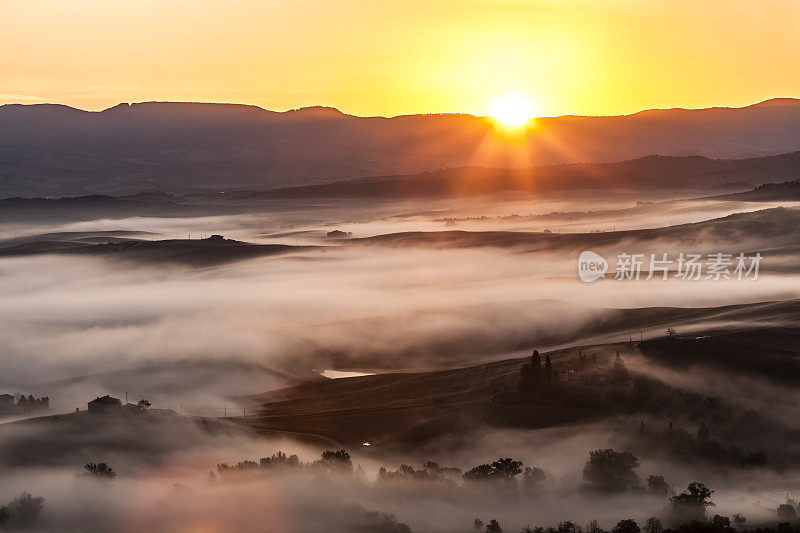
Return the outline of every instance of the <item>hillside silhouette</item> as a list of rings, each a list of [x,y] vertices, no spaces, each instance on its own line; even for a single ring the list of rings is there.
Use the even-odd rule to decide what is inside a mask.
[[[199,189],[269,188],[320,183],[338,178],[404,174],[458,166],[520,166],[520,158],[508,160],[508,150],[516,150],[526,165],[627,160],[653,154],[683,156],[696,155],[714,158],[741,158],[785,153],[800,148],[800,100],[777,99],[742,108],[728,108],[647,110],[633,115],[601,117],[569,116],[539,118],[524,145],[513,148],[502,136],[494,135],[492,120],[461,114],[408,115],[390,118],[349,116],[331,108],[315,107],[277,113],[252,106],[228,104],[160,103],[121,104],[100,112],[89,112],[61,105],[0,105],[0,196],[50,196],[98,193],[129,194],[144,189],[179,191]]]

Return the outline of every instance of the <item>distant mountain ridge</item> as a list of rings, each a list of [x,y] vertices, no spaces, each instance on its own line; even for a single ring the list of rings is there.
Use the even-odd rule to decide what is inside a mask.
[[[669,191],[707,191],[734,181],[743,186],[776,182],[776,188],[758,193],[764,197],[777,195],[782,199],[795,191],[784,190],[790,187],[782,182],[800,176],[800,151],[780,155],[741,159],[712,159],[702,156],[647,156],[631,160],[608,163],[576,163],[516,169],[473,167],[451,168],[407,175],[370,177],[336,181],[317,185],[309,185],[261,191],[244,191],[226,195],[254,199],[299,198],[376,198],[391,199],[423,197],[433,198],[475,196],[499,194],[529,194],[571,191],[622,191],[626,192]],[[756,194],[755,190],[741,194]]]
[[[778,98],[741,108],[657,109],[621,116],[567,116],[539,118],[524,143],[515,143],[494,132],[491,120],[464,114],[409,115],[393,117],[356,117],[332,108],[314,107],[278,112],[241,104],[178,103],[154,102],[118,105],[96,113],[55,104],[0,105],[0,196],[55,196],[102,193],[127,195],[147,188],[179,193],[202,189],[263,189],[317,184],[343,178],[406,174],[452,167],[475,166],[512,167],[559,163],[623,161],[653,154],[683,156],[694,155],[723,159],[776,155],[800,149],[800,99]]]

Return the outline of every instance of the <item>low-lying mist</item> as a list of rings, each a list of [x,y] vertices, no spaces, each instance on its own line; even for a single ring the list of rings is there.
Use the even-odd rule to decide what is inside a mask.
[[[496,519],[510,532],[529,526],[554,526],[568,519],[580,525],[596,519],[606,530],[625,517],[642,522],[650,516],[670,517],[667,496],[642,492],[600,493],[587,490],[582,472],[590,451],[620,445],[607,423],[532,431],[489,429],[465,436],[460,445],[441,456],[436,444],[401,457],[382,457],[379,452],[353,454],[353,470],[318,462],[322,448],[281,439],[261,439],[242,432],[229,433],[200,427],[189,421],[162,421],[148,431],[135,431],[126,420],[101,419],[95,427],[93,441],[106,446],[78,447],[71,453],[36,467],[4,466],[0,501],[9,501],[24,491],[45,498],[37,530],[124,531],[329,531],[404,531],[398,525],[405,522],[413,531],[454,532],[470,530],[474,519]],[[792,472],[780,474],[759,470],[725,471],[643,458],[636,472],[645,488],[647,475],[660,475],[679,492],[689,481],[700,481],[715,490],[713,514],[745,513],[751,524],[774,520],[775,509],[787,493],[800,489]],[[520,477],[513,485],[465,481],[457,471],[428,479],[385,479],[378,471],[381,465],[394,472],[402,462],[422,471],[423,461],[436,461],[442,466],[464,470],[508,456],[543,470],[544,478],[529,486]],[[18,440],[32,444],[30,453],[51,454],[60,447],[54,443],[48,450],[25,425],[16,424],[2,435],[4,449]],[[278,450],[297,455],[302,467],[258,467],[259,457],[269,457]],[[117,471],[112,480],[95,479],[83,472],[84,463],[104,461]],[[238,462],[254,459],[253,466],[235,467]],[[234,466],[232,471],[216,467],[220,462]]]
[[[202,404],[207,400],[220,407],[221,398],[256,393],[329,369],[368,371],[439,368],[524,353],[532,341],[541,346],[573,345],[601,334],[635,332],[660,323],[649,324],[646,313],[631,312],[628,324],[612,310],[655,306],[704,307],[798,297],[797,285],[790,277],[765,274],[757,281],[603,281],[584,285],[574,275],[576,257],[571,254],[519,254],[494,250],[416,250],[369,247],[322,250],[274,258],[256,259],[213,268],[152,267],[92,257],[48,255],[4,259],[0,273],[0,290],[5,296],[0,318],[6,326],[0,336],[5,365],[0,387],[12,391],[57,396],[81,377],[83,399],[72,396],[64,401],[78,405],[101,393],[147,395],[176,408],[175,402]],[[240,367],[214,367],[215,383],[209,383],[202,368],[222,361],[260,368],[238,386],[224,375],[240,373]],[[130,373],[115,382],[102,374],[141,369],[142,379]],[[174,376],[155,376],[153,367],[175,368]]]
[[[669,326],[688,338],[713,331],[797,325],[792,309],[752,305],[800,298],[793,243],[762,236],[775,229],[780,211],[767,221],[745,221],[728,237],[725,228],[696,230],[689,239],[640,234],[591,248],[610,260],[618,253],[751,252],[767,247],[759,280],[614,280],[613,268],[603,280],[583,284],[575,274],[583,241],[536,250],[517,245],[376,245],[324,238],[325,232],[340,228],[358,238],[392,232],[448,229],[515,231],[586,231],[659,226],[684,209],[688,220],[727,214],[740,207],[731,203],[683,205],[652,213],[642,208],[603,215],[584,212],[604,206],[560,201],[527,210],[534,216],[519,220],[524,204],[490,206],[474,203],[450,210],[444,205],[381,205],[371,216],[366,205],[350,212],[330,205],[262,214],[186,219],[147,218],[4,227],[2,235],[125,230],[169,238],[218,234],[259,242],[320,246],[279,255],[198,267],[190,262],[150,263],[135,256],[84,253],[23,255],[0,257],[0,354],[0,393],[48,396],[51,409],[40,419],[32,408],[0,428],[0,506],[26,492],[46,498],[36,527],[43,531],[400,531],[469,532],[475,519],[500,521],[507,532],[571,520],[583,525],[596,518],[606,530],[622,519],[665,515],[669,500],[643,490],[610,495],[586,491],[582,470],[591,450],[630,447],[641,417],[627,412],[604,421],[532,430],[485,426],[432,439],[404,449],[363,445],[352,452],[353,472],[311,466],[295,469],[263,469],[227,474],[216,465],[265,458],[280,449],[313,466],[324,449],[339,446],[320,438],[267,438],[226,417],[252,414],[246,396],[322,378],[326,369],[372,373],[445,369],[529,355],[532,345],[541,350],[661,336]],[[637,475],[645,488],[647,475],[662,475],[678,493],[691,481],[702,481],[715,491],[713,513],[746,513],[751,524],[774,520],[776,506],[799,487],[794,466],[785,472],[760,467],[730,468],[682,461],[665,454],[640,454]],[[722,398],[788,429],[776,444],[793,452],[795,391],[763,377],[704,368],[695,372],[633,356],[627,361],[632,370],[685,391]],[[420,469],[426,460],[465,471],[507,456],[544,470],[545,478],[533,491],[464,481],[458,473],[435,480],[381,478],[380,466],[394,472],[404,464]],[[153,403],[147,414],[106,417],[86,413],[86,402],[103,395]],[[84,464],[105,461],[117,471],[114,480],[99,481],[82,474]],[[678,428],[693,433],[697,422],[686,413],[672,414]],[[557,209],[582,214],[536,218]]]

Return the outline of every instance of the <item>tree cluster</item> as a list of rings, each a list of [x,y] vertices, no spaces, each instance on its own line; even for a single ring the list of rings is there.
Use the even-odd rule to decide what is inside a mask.
[[[787,500],[785,504],[780,504],[777,508],[777,515],[778,519],[782,522],[795,521],[798,517],[798,512],[800,509],[795,501],[791,500]]]
[[[523,464],[521,461],[517,461],[511,458],[501,458],[489,464],[484,464],[474,467],[463,474],[463,479],[467,481],[511,480],[517,475],[521,473]]]
[[[0,528],[7,528],[16,530],[26,528],[32,525],[37,519],[40,513],[44,503],[44,498],[40,497],[35,497],[24,491],[20,496],[7,504],[0,507]]]
[[[629,489],[635,489],[639,487],[639,479],[634,470],[640,466],[637,457],[629,452],[617,452],[610,448],[592,451],[589,458],[584,467],[583,476],[587,483],[587,488],[598,491],[611,492],[617,492]]]
[[[534,350],[529,363],[524,364],[520,372],[521,377],[519,387],[524,392],[529,392],[536,389],[543,383],[551,383],[553,378],[552,373],[552,363],[549,355],[545,355],[544,366],[542,366],[542,360],[538,350]]]
[[[97,479],[106,480],[110,480],[116,477],[116,473],[113,468],[103,461],[98,463],[89,463],[84,466],[84,475]]]
[[[37,398],[31,395],[18,394],[20,395],[16,395],[16,404],[12,407],[17,410],[46,410],[50,408],[50,400],[48,396],[45,396]]]
[[[383,466],[379,468],[378,477],[378,481],[416,481],[453,482],[448,476],[462,473],[459,468],[441,467],[436,461],[425,461],[420,469],[416,469],[412,466],[403,463],[397,470],[393,471],[388,470]]]
[[[270,457],[263,457],[258,462],[251,460],[241,461],[235,464],[219,463],[216,468],[216,474],[213,470],[209,474],[209,479],[215,481],[218,475],[224,478],[231,478],[243,475],[257,473],[265,473],[270,470],[277,469],[282,469],[311,471],[319,473],[352,473],[353,466],[350,454],[345,450],[327,450],[323,452],[320,459],[311,463],[302,463],[297,455],[287,455],[279,450]]]

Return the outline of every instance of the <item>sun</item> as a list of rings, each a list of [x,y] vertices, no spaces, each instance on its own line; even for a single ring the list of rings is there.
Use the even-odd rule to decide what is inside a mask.
[[[518,94],[505,94],[494,99],[490,104],[489,109],[489,113],[495,120],[504,125],[509,126],[521,126],[528,122],[534,115],[534,107],[531,99]]]

